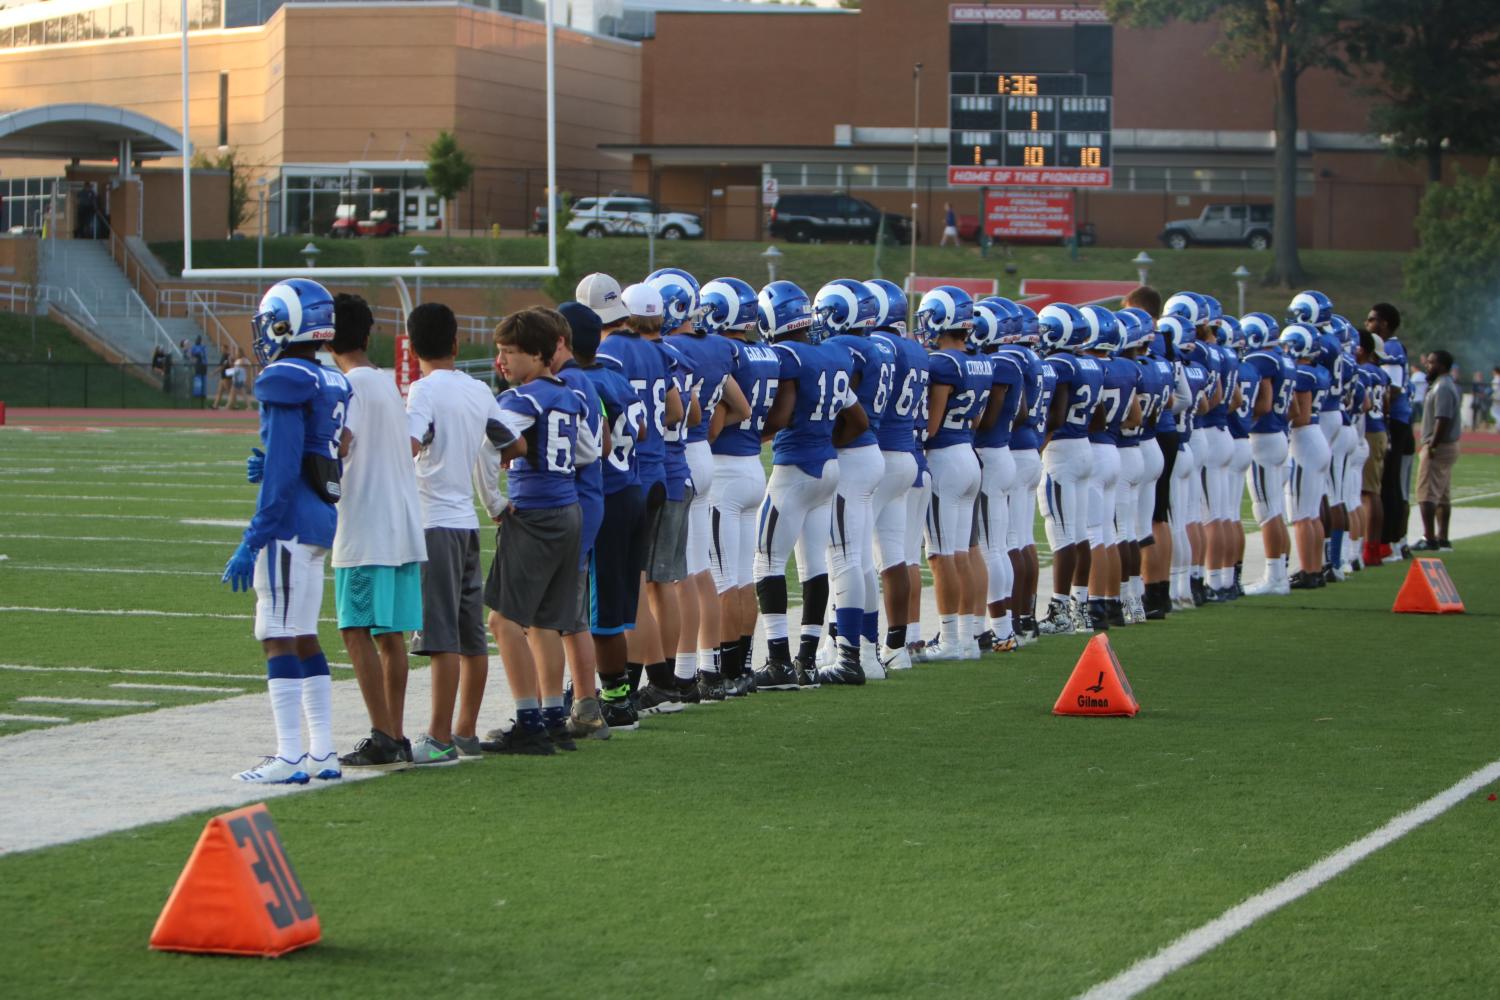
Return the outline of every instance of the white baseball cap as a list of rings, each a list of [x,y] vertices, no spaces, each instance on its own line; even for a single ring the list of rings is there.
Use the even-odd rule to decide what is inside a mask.
[[[662,317],[664,312],[663,300],[659,290],[653,286],[645,283],[638,283],[627,287],[621,296],[628,315],[640,317]]]
[[[597,272],[585,276],[578,284],[575,290],[575,298],[599,315],[601,323],[607,325],[623,319],[629,315],[629,311],[622,302],[621,287],[616,279],[606,274]]]

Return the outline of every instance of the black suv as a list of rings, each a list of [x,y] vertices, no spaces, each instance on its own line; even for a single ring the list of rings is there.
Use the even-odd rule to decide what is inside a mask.
[[[844,242],[873,242],[879,233],[882,215],[886,239],[900,243],[907,243],[911,237],[911,220],[907,217],[882,211],[868,202],[842,194],[787,194],[780,197],[768,216],[770,236],[798,243],[813,241]]]

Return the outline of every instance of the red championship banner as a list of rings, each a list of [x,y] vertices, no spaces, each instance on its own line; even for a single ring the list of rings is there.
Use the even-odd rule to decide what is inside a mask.
[[[1072,192],[1046,192],[1005,191],[987,194],[985,205],[985,227],[990,236],[996,239],[1065,238],[1075,233],[1074,198]]]

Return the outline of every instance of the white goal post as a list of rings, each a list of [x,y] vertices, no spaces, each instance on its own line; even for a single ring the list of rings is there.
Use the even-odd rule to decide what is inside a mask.
[[[272,268],[268,267],[194,268],[193,262],[189,75],[189,21],[187,0],[181,0],[182,192],[184,243],[182,278],[216,279],[275,280],[296,276],[320,279],[412,278],[552,277],[558,274],[557,257],[555,28],[553,0],[545,0],[545,57],[547,192],[546,203],[547,233],[547,256],[545,265],[476,266],[308,267]]]

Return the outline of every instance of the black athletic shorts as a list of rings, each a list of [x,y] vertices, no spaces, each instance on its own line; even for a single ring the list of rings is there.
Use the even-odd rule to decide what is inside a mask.
[[[620,634],[634,629],[638,604],[641,574],[644,568],[646,547],[645,516],[645,500],[641,487],[633,486],[604,497],[603,515],[591,557],[592,600],[588,618],[591,633],[604,636]]]
[[[1169,520],[1170,506],[1170,487],[1173,472],[1180,445],[1180,434],[1175,431],[1158,431],[1156,438],[1163,457],[1163,470],[1155,485],[1155,500],[1152,521],[1156,523],[1165,523]]]

